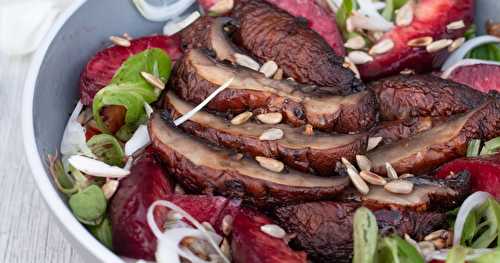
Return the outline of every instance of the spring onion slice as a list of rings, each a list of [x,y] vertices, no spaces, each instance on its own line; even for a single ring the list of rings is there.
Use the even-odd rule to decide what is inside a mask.
[[[473,49],[479,46],[490,43],[500,43],[500,38],[488,35],[483,35],[485,36],[481,36],[473,38],[467,41],[459,48],[451,54],[447,60],[446,60],[441,69],[442,71],[446,71],[455,64],[459,62],[461,60]]]
[[[63,156],[67,156],[81,153],[85,155],[90,157],[94,157],[94,155],[89,147],[87,146],[84,127],[78,122],[78,117],[83,108],[83,104],[79,101],[76,106],[71,115],[64,131],[62,141],[61,139],[60,151]]]
[[[83,156],[79,155],[72,155],[68,160],[71,165],[77,170],[89,175],[97,177],[116,178],[123,178],[131,172],[116,166],[111,166],[101,161]]]
[[[169,4],[165,4],[161,6],[155,6],[150,4],[145,0],[133,0],[134,4],[140,13],[147,19],[151,21],[158,22],[162,22],[179,16],[191,6],[192,6],[195,0],[184,0],[170,1],[173,2]]]
[[[457,215],[457,218],[455,222],[454,227],[453,245],[459,245],[462,237],[462,233],[464,228],[465,222],[469,214],[476,208],[480,206],[488,200],[492,196],[488,193],[479,191],[472,194],[468,197],[466,199],[462,204]]]
[[[485,143],[480,155],[487,155],[494,154],[500,151],[500,137],[496,137],[496,138],[490,140],[486,142]]]
[[[479,155],[480,148],[481,144],[481,140],[477,139],[474,139],[469,142],[466,155],[468,157],[475,157]]]
[[[193,109],[174,121],[174,125],[177,126],[181,125],[183,123],[188,120],[192,117],[211,101],[216,96],[230,85],[234,79],[234,77],[225,82],[223,85],[218,88],[203,101]]]
[[[126,156],[130,156],[134,154],[137,151],[141,149],[150,144],[151,140],[149,135],[147,126],[145,125],[140,125],[129,140],[126,142],[125,147],[125,154]]]

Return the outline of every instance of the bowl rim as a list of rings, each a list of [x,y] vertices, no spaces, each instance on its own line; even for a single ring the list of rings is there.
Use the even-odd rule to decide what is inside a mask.
[[[31,171],[32,176],[35,181],[36,185],[46,204],[58,221],[74,240],[79,243],[80,247],[95,258],[102,262],[115,262],[120,263],[124,261],[94,238],[88,230],[75,218],[66,204],[58,194],[58,190],[54,187],[49,179],[50,177],[45,170],[37,147],[34,129],[33,108],[35,90],[39,72],[48,50],[54,39],[71,16],[78,11],[87,0],[76,0],[60,14],[51,28],[42,41],[39,47],[33,55],[26,76],[22,98],[22,109],[21,116],[23,141],[25,152]]]

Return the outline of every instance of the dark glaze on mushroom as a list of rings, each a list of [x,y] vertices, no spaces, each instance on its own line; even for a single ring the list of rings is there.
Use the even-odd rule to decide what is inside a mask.
[[[282,81],[266,78],[263,74],[244,68],[218,62],[212,58],[204,50],[194,49],[186,52],[183,58],[177,63],[171,81],[171,85],[179,97],[189,102],[197,104],[201,102],[229,79],[234,78],[230,86],[219,94],[207,105],[207,109],[225,113],[240,113],[246,111],[252,111],[261,113],[268,112],[282,112],[285,122],[295,126],[301,126],[307,123],[320,130],[345,133],[362,131],[372,126],[376,118],[376,106],[373,94],[368,90],[344,97],[329,95],[323,87],[301,85],[291,81]]]

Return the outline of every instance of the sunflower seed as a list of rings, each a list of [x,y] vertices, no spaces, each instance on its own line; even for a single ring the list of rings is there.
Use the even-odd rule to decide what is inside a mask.
[[[220,248],[225,257],[229,259],[231,262],[231,255],[232,255],[231,251],[231,247],[229,241],[225,238],[224,238],[220,246]]]
[[[387,162],[386,161],[385,165],[387,173],[387,176],[390,178],[394,179],[398,179],[398,176],[395,170],[391,164]]]
[[[254,60],[250,57],[246,55],[238,53],[237,52],[234,56],[237,64],[241,66],[249,68],[255,71],[259,71],[260,67],[259,63]]]
[[[281,239],[285,237],[286,236],[286,232],[280,226],[273,224],[265,224],[267,225],[262,225],[260,228],[261,231],[270,236]]]
[[[279,140],[283,138],[284,134],[282,130],[277,128],[272,128],[265,131],[260,135],[259,140],[264,141],[266,141]]]
[[[225,215],[222,221],[222,231],[226,236],[229,235],[232,231],[234,218],[230,215]]]
[[[150,84],[159,89],[162,90],[165,88],[165,84],[157,77],[152,74],[143,71],[142,73],[141,71],[141,76]]]
[[[174,189],[174,192],[177,194],[185,194],[185,190],[179,185],[176,185]]]
[[[424,237],[424,240],[429,241],[431,241],[440,238],[445,237],[445,236],[448,231],[444,229],[440,229],[433,232]]]
[[[236,125],[240,125],[246,123],[253,115],[253,113],[248,111],[240,114],[231,119],[231,124]]]
[[[209,12],[214,13],[220,15],[220,14],[224,14],[232,10],[232,9],[234,5],[234,0],[219,0],[215,2],[215,3],[211,8],[210,6]]]
[[[383,54],[391,50],[394,46],[394,42],[390,39],[385,39],[372,46],[373,47],[369,50],[369,54],[372,55],[378,55]]]
[[[346,30],[349,32],[354,32],[354,25],[352,20],[352,16],[349,16],[346,20]]]
[[[358,79],[360,79],[360,75],[359,71],[353,62],[347,57],[345,57],[344,60],[343,67],[348,68],[353,72]]]
[[[262,167],[268,170],[279,173],[283,171],[284,169],[284,165],[283,163],[279,161],[274,159],[261,156],[258,156],[255,158],[261,167]]]
[[[464,21],[462,20],[457,20],[459,21],[455,21],[450,23],[446,26],[447,30],[456,30],[461,29],[465,27]]]
[[[361,64],[365,64],[373,61],[373,57],[372,57],[368,54],[366,52],[360,51],[352,51],[350,52],[349,52],[348,56],[350,60],[351,61],[355,64],[359,65]]]
[[[296,82],[294,78],[290,77],[289,76],[286,80],[294,82]]]
[[[118,46],[126,47],[130,47],[131,43],[128,39],[122,37],[116,36],[111,36],[110,39],[110,41],[114,44]]]
[[[449,46],[453,43],[453,40],[449,39],[443,39],[435,41],[428,45],[426,47],[427,52],[432,53],[436,52],[448,47]]]
[[[123,35],[124,38],[130,41],[130,40],[134,40],[133,39],[129,34],[128,32],[125,32]]]
[[[362,179],[369,183],[373,185],[379,185],[383,186],[383,185],[387,184],[387,181],[382,177],[372,172],[368,171],[361,171],[359,174]]]
[[[367,145],[367,151],[370,151],[377,147],[380,142],[381,142],[383,138],[381,137],[369,137]]]
[[[353,165],[352,164],[350,161],[343,157],[341,159],[342,163],[346,166],[346,170],[348,168],[350,168],[357,172],[357,170],[355,166]]]
[[[413,20],[413,1],[409,1],[399,9],[396,15],[395,22],[397,26],[407,26],[411,24]]]
[[[369,187],[363,179],[362,179],[357,171],[351,167],[348,166],[347,168],[347,172],[352,182],[358,191],[364,195],[368,194],[369,190]]]
[[[407,45],[411,47],[421,47],[426,46],[432,43],[433,42],[433,38],[429,36],[424,36],[426,37],[421,37],[413,39],[407,42]]]
[[[410,75],[415,74],[415,71],[411,69],[405,69],[401,71],[400,74],[405,75]]]
[[[356,155],[356,160],[359,168],[363,171],[363,170],[370,171],[372,166],[372,164],[370,160],[364,155]]]
[[[404,180],[397,179],[389,182],[383,188],[389,192],[397,194],[410,194],[413,190],[413,183],[408,181]]]
[[[457,49],[465,42],[465,38],[464,37],[460,37],[460,38],[455,39],[452,44],[448,47],[448,51],[451,52],[455,51]]]
[[[270,60],[272,61],[268,61],[262,65],[262,67],[258,70],[262,73],[268,78],[272,77],[277,71],[278,70],[278,66],[275,61]]]
[[[202,222],[202,226],[208,231],[216,233],[214,232],[216,232],[212,225],[208,222],[204,221],[206,222]]]
[[[304,134],[308,136],[313,136],[314,134],[314,130],[312,125],[310,124],[306,124],[304,130]]]
[[[282,80],[283,78],[283,71],[280,67],[275,74],[274,73],[273,79],[278,80]]]
[[[371,35],[372,38],[376,41],[378,41],[383,37],[384,33],[385,32],[379,31],[373,31],[368,34]]]
[[[258,114],[256,118],[263,123],[268,124],[277,124],[281,122],[283,117],[281,113],[277,112],[273,112],[275,113]]]
[[[119,181],[117,180],[109,180],[102,186],[102,190],[105,196],[108,200],[113,196],[117,189],[119,185]]]
[[[406,173],[404,174],[400,176],[399,175],[399,179],[402,179],[414,177],[414,175],[409,173]]]
[[[344,47],[352,49],[361,49],[365,47],[366,43],[365,39],[361,36],[356,36],[349,39],[348,40],[344,45]]]

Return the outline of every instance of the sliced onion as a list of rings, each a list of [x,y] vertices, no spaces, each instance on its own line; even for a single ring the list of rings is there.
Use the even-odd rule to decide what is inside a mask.
[[[187,27],[193,23],[199,18],[201,17],[201,16],[200,12],[196,11],[186,16],[182,17],[180,21],[168,21],[163,28],[163,34],[169,36],[173,35]]]
[[[72,155],[68,160],[69,164],[78,170],[86,174],[97,177],[114,178],[122,178],[130,174],[130,172],[122,168],[115,166],[111,166],[101,161],[91,158],[85,156],[77,155]]]
[[[177,126],[181,125],[183,123],[188,120],[198,112],[205,106],[216,96],[230,85],[234,79],[234,77],[225,82],[223,85],[218,88],[203,101],[193,109],[174,121],[174,125]]]
[[[125,147],[125,156],[129,156],[133,155],[136,151],[141,149],[150,144],[151,140],[149,135],[147,126],[145,125],[140,125],[129,140],[126,142]]]
[[[78,121],[78,117],[83,108],[83,104],[79,101],[76,106],[71,115],[64,131],[63,136],[60,147],[60,151],[63,156],[67,156],[79,154],[83,154],[90,157],[95,157],[91,150],[88,146],[86,142],[85,129]]]
[[[159,6],[151,5],[145,0],[133,0],[133,2],[140,13],[147,19],[151,21],[158,22],[162,22],[179,16],[191,6],[196,0],[182,0],[172,1],[172,3]]]
[[[457,63],[464,58],[467,53],[473,49],[479,46],[490,43],[500,43],[500,38],[488,35],[483,35],[485,36],[481,36],[473,38],[467,41],[450,55],[443,65],[441,69],[442,71],[446,71],[455,64]]]
[[[394,27],[393,23],[385,19],[376,9],[380,6],[375,4],[370,0],[357,0],[360,7],[358,12],[353,13],[352,20],[354,27],[366,29],[372,31],[383,31],[385,32],[390,30]]]
[[[454,226],[453,245],[457,245],[460,243],[465,221],[472,210],[480,206],[487,201],[487,199],[492,196],[486,192],[479,191],[472,194],[468,197],[466,199],[462,204],[457,215],[456,220]]]
[[[154,111],[152,107],[146,102],[144,104],[144,108],[147,116],[148,118],[149,119]]]
[[[227,263],[231,262],[226,258],[224,254],[220,249],[218,244],[222,241],[221,237],[215,233],[207,231],[204,226],[188,213],[184,210],[173,203],[165,200],[157,200],[150,205],[147,212],[147,221],[151,230],[158,240],[158,248],[156,252],[157,261],[160,263],[167,262],[179,262],[179,255],[188,259],[192,262],[199,262],[206,263],[198,257],[192,258],[193,254],[188,251],[180,249],[178,245],[183,238],[187,236],[192,236],[206,239],[223,260],[223,261]],[[197,228],[196,229],[188,228],[173,228],[162,233],[155,221],[153,211],[158,206],[164,206],[181,215]],[[183,234],[190,233],[187,235]]]
[[[500,62],[494,61],[485,60],[477,59],[463,59],[461,60],[449,67],[446,71],[442,73],[441,78],[446,79],[449,77],[454,70],[463,66],[467,66],[479,64],[493,65],[500,66]]]

